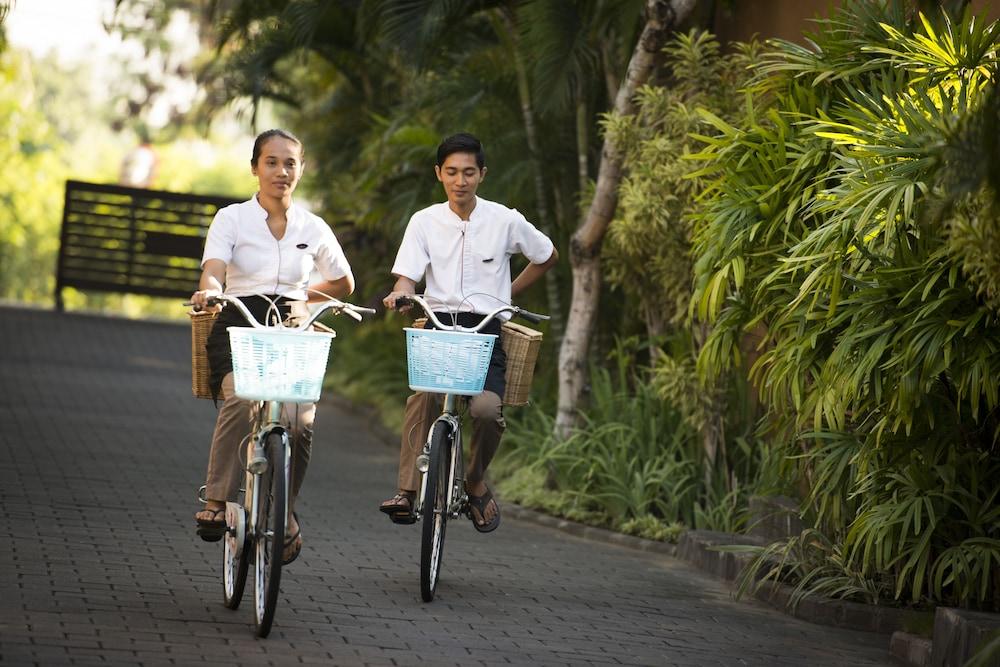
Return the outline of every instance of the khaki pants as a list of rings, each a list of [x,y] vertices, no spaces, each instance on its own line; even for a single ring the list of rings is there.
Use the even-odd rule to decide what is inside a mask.
[[[443,405],[443,395],[418,392],[410,396],[406,403],[402,433],[398,479],[398,488],[405,491],[416,491],[419,486],[420,475],[415,466],[415,460],[423,448],[432,424],[441,413]],[[466,472],[466,481],[473,484],[483,480],[485,472],[497,450],[505,427],[501,399],[496,393],[485,391],[469,400],[469,411],[472,422],[471,450]]]
[[[241,399],[235,396],[233,374],[229,373],[224,377],[220,394],[223,403],[219,411],[211,445],[206,478],[206,499],[237,502],[239,490],[244,482],[246,460],[246,444],[251,422],[251,408],[254,402]],[[292,426],[290,435],[292,456],[291,473],[290,506],[297,496],[302,484],[311,454],[315,404],[311,403],[303,404],[285,403],[283,407],[282,420]]]

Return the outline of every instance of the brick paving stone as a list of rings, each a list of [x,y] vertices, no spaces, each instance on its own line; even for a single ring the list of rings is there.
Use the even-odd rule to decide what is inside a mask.
[[[249,594],[236,612],[221,606],[220,545],[202,543],[193,533],[194,496],[203,478],[215,406],[190,396],[190,336],[188,326],[5,307],[0,314],[0,530],[9,540],[0,557],[0,662],[7,665],[408,665],[889,665],[888,637],[807,624],[755,603],[735,602],[728,587],[669,557],[581,539],[540,526],[508,519],[497,533],[480,535],[464,522],[451,524],[436,601],[421,602],[418,581],[419,526],[395,526],[375,509],[393,489],[397,451],[374,434],[362,415],[328,401],[321,405],[311,466],[299,505],[305,548],[299,560],[284,571],[277,617],[269,639],[254,639]]]

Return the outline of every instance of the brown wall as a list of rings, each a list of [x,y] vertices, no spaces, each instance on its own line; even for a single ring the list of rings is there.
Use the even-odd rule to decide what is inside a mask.
[[[802,41],[804,33],[813,32],[817,26],[809,19],[828,16],[831,7],[841,4],[836,0],[735,0],[728,9],[722,6],[716,12],[714,31],[722,44],[734,41],[747,41],[755,35],[761,39],[776,37],[792,41]],[[970,4],[973,11],[992,20],[1000,18],[1000,3],[989,0],[972,0]]]

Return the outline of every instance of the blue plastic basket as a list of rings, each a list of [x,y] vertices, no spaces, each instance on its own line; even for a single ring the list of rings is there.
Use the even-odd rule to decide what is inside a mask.
[[[276,328],[259,329],[248,327],[228,327],[231,347],[235,394],[243,399],[304,403],[317,401],[320,395],[333,333],[300,331]]]
[[[433,393],[443,393],[472,396],[482,393],[493,348],[498,336],[491,334],[475,334],[427,329],[405,328],[406,333],[409,386],[412,390]]]

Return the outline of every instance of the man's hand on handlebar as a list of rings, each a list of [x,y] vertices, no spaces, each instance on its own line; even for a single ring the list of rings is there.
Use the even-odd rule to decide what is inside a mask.
[[[399,312],[404,313],[411,309],[413,303],[410,299],[415,293],[411,291],[406,291],[394,290],[387,295],[383,300],[383,305],[390,310],[396,310]],[[398,303],[401,299],[404,303]]]

